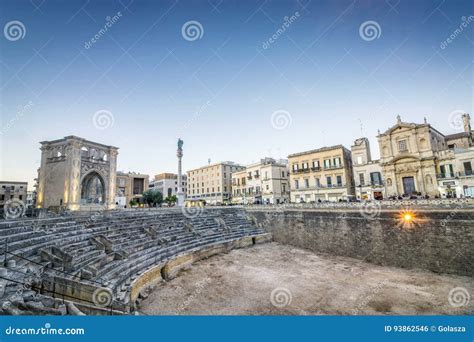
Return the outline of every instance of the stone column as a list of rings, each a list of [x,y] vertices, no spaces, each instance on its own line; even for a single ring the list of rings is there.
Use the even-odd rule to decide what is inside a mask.
[[[109,147],[109,169],[108,190],[106,200],[107,201],[106,205],[108,209],[115,209],[116,207],[115,203],[116,187],[116,170],[118,150],[116,147]]]
[[[40,148],[41,152],[41,164],[39,174],[38,185],[37,204],[36,204],[38,208],[45,208],[45,197],[44,199],[45,191],[45,184],[46,180],[45,176],[47,171],[46,170],[46,165],[49,151],[49,147],[45,144],[42,144],[44,145]]]
[[[178,185],[177,200],[177,204],[180,208],[184,206],[184,195],[182,185],[182,166],[183,148],[182,150],[183,141],[180,139],[178,139],[178,147],[177,151],[178,163]]]
[[[64,204],[71,210],[80,210],[80,187],[81,165],[81,149],[82,145],[77,139],[73,138],[68,140],[68,144],[66,150],[65,184],[66,188],[65,195],[68,194],[64,198]]]

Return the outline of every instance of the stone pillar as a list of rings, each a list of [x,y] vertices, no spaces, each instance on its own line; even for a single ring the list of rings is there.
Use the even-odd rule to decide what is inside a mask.
[[[108,187],[108,191],[106,195],[106,201],[107,201],[106,205],[108,209],[115,209],[116,207],[115,201],[116,189],[116,171],[117,161],[118,149],[115,147],[109,147],[109,172]]]
[[[182,150],[183,141],[180,139],[178,139],[178,147],[177,151],[178,163],[178,181],[177,204],[180,208],[184,206],[184,195],[182,185],[182,166],[183,148]]]
[[[64,199],[64,204],[71,210],[80,210],[80,202],[81,196],[80,192],[81,162],[81,148],[82,146],[78,140],[74,138],[73,139],[69,139],[67,148],[66,149],[66,159],[65,178],[66,180],[65,185],[66,189]]]
[[[46,170],[46,165],[49,152],[49,148],[47,145],[43,144],[44,145],[40,148],[41,152],[41,164],[38,177],[39,177],[38,182],[37,207],[40,208],[45,208],[45,197],[44,199],[45,194]]]

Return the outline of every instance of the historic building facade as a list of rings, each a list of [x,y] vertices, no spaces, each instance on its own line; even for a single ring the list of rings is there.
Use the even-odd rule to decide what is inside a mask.
[[[71,210],[77,210],[92,207],[115,208],[115,194],[116,164],[118,151],[117,147],[105,145],[74,136],[68,136],[62,139],[41,142],[41,164],[38,174],[38,183],[37,206],[41,208],[58,207],[64,207]]]
[[[350,200],[354,198],[355,194],[355,190],[353,176],[351,153],[348,149],[341,145],[331,146],[308,151],[292,154],[288,156],[290,172],[291,202],[299,203],[303,202],[308,203],[318,201],[329,201]]]
[[[178,175],[173,173],[161,173],[156,175],[155,175],[153,180],[149,184],[149,188],[160,191],[163,195],[164,198],[175,195],[177,195],[178,189]],[[187,176],[183,174],[182,179],[182,187],[185,194],[187,194]]]
[[[228,161],[213,164],[187,171],[187,180],[188,184],[187,191],[187,202],[202,201],[212,205],[230,203],[232,191],[232,186],[231,182],[232,178],[232,173],[243,169],[244,167],[233,162]]]
[[[351,152],[353,167],[353,172],[355,184],[356,198],[362,200],[381,200],[385,198],[385,190],[382,175],[382,168],[380,167],[379,160],[372,160],[369,141],[367,138],[363,137],[356,140],[351,148]]]
[[[27,203],[27,191],[28,183],[26,182],[4,181],[0,181],[0,209],[3,209],[5,205],[8,201],[14,201],[12,200],[21,201],[25,206]]]
[[[386,196],[407,196],[412,195],[458,197],[465,185],[469,186],[470,176],[465,176],[463,180],[458,177],[462,171],[459,164],[462,159],[462,166],[466,165],[468,172],[470,164],[468,151],[472,148],[472,133],[469,115],[465,114],[463,118],[465,133],[450,135],[444,135],[427,123],[426,118],[423,124],[408,123],[402,122],[400,116],[397,117],[397,123],[385,132],[378,135],[378,139],[380,150],[380,164],[385,182]]]
[[[143,192],[148,189],[149,185],[149,176],[145,174],[138,173],[132,172],[124,173],[126,172],[116,172],[116,195],[115,199],[116,205],[120,208],[129,207],[131,202],[134,202],[138,204],[142,203]]]
[[[272,158],[263,158],[259,162],[247,166],[242,170],[232,173],[232,202],[238,204],[279,204],[289,202],[290,188],[289,183],[288,160],[276,160]]]

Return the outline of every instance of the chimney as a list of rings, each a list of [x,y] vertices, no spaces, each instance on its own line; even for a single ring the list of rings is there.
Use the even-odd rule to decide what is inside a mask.
[[[470,115],[466,113],[462,115],[463,126],[464,128],[464,132],[471,133]]]

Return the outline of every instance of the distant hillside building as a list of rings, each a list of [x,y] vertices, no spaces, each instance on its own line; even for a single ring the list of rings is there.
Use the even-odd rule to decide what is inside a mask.
[[[264,158],[258,162],[247,166],[242,170],[232,173],[232,202],[239,204],[279,204],[289,202],[290,189],[289,182],[288,161],[283,159],[278,161],[272,158]]]

